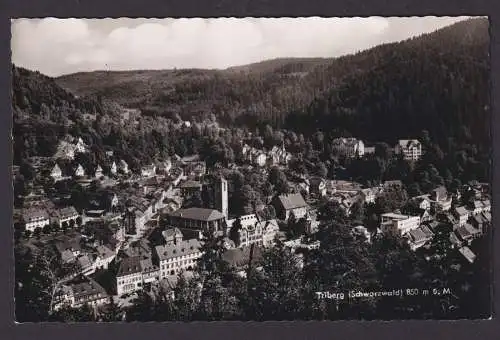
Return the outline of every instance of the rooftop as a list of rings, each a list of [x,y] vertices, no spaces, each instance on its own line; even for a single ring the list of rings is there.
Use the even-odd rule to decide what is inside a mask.
[[[121,261],[117,276],[124,276],[142,272],[141,265],[141,258],[137,256],[133,256],[135,257],[131,257],[125,258]]]
[[[278,196],[278,198],[281,204],[285,210],[289,210],[299,208],[306,207],[308,206],[304,199],[300,193],[296,193],[292,194],[286,194]]]
[[[192,207],[194,208],[180,209],[174,212],[170,213],[170,216],[175,217],[179,217],[185,219],[195,220],[202,221],[213,221],[223,219],[224,215],[220,212],[218,210],[202,208]]]
[[[182,256],[193,254],[200,252],[201,244],[197,239],[191,239],[187,240],[184,240],[176,244],[159,245],[155,247],[156,252],[160,261],[166,260],[177,257]]]

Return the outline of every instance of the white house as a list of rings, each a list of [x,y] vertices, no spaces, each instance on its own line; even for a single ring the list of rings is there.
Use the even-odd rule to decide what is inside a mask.
[[[99,178],[103,176],[103,170],[101,166],[99,165],[97,165],[97,167],[95,171],[95,178]]]
[[[59,225],[59,227],[62,227],[64,223],[65,223],[69,224],[72,220],[76,225],[78,217],[80,216],[76,210],[73,206],[69,206],[58,210],[56,213],[56,220]]]
[[[84,177],[85,175],[85,171],[82,165],[79,164],[76,169],[74,173],[75,176],[78,177]]]
[[[62,171],[58,165],[59,164],[55,164],[55,165],[51,171],[51,173],[50,175],[56,182],[62,179]]]
[[[116,255],[116,253],[107,247],[102,245],[97,247],[97,251],[96,256],[94,263],[94,267],[97,269],[108,269],[109,264],[112,262]]]
[[[142,290],[143,286],[142,274],[141,261],[140,257],[134,256],[136,257],[131,257],[125,258],[121,261],[119,269],[116,277],[117,283],[117,293],[119,296],[127,293],[131,293],[140,290]]]
[[[364,142],[355,138],[337,138],[332,141],[332,147],[334,151],[338,154],[348,158],[358,157],[356,156],[362,157],[365,152]]]
[[[38,228],[42,228],[50,224],[49,214],[45,210],[35,209],[31,209],[23,212],[23,218],[25,225],[25,229],[31,232]]]
[[[274,246],[275,242],[276,235],[277,235],[279,231],[279,227],[278,222],[274,219],[271,220],[258,222],[258,226],[261,228],[262,232],[262,243],[263,247],[270,247]]]
[[[420,223],[420,216],[411,216],[393,213],[387,213],[381,215],[381,228],[383,232],[388,233],[393,233],[398,234],[402,236],[410,231],[419,227]]]
[[[81,137],[79,137],[75,145],[75,151],[80,153],[84,153],[87,152],[87,147],[85,143],[83,141]]]
[[[458,217],[459,223],[460,227],[461,226],[466,224],[469,217],[469,212],[465,207],[461,206],[460,207],[456,207],[454,210],[454,214],[457,219]]]
[[[112,175],[116,175],[117,171],[117,166],[115,161],[114,160],[110,168],[110,171]]]
[[[395,148],[396,152],[397,153],[402,154],[405,160],[414,161],[418,160],[421,158],[422,154],[422,146],[420,142],[418,140],[414,139],[409,140],[403,139],[404,140],[399,140],[398,143]]]
[[[156,166],[154,165],[149,165],[141,168],[141,176],[144,177],[152,177],[156,175]]]
[[[108,301],[109,297],[104,288],[95,281],[89,278],[87,278],[83,281],[72,283],[63,284],[55,297],[54,309],[58,310],[66,306],[77,308],[87,305],[94,307],[105,305]]]
[[[164,278],[170,275],[177,275],[182,270],[191,270],[196,266],[197,260],[202,254],[201,249],[201,243],[196,239],[188,239],[190,240],[185,240],[168,243],[165,245],[156,246],[155,250],[160,266],[160,277]]]
[[[120,159],[119,166],[119,170],[121,170],[124,174],[128,174],[130,170],[129,171],[129,167],[127,163],[122,159],[121,161]]]

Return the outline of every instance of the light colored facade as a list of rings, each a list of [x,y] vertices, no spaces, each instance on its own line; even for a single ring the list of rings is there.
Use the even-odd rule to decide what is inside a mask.
[[[66,284],[62,286],[55,298],[54,309],[58,310],[65,306],[69,306],[73,308],[79,308],[85,305],[93,307],[97,306],[101,306],[107,303],[109,299],[109,297],[105,289],[92,279],[85,280],[87,281],[71,284]]]
[[[455,216],[458,220],[460,226],[462,226],[466,224],[468,220],[469,216],[469,212],[465,207],[461,206],[454,209],[454,214]]]
[[[364,142],[355,138],[337,138],[332,141],[332,147],[334,151],[338,154],[348,158],[358,157],[362,157],[365,153]]]
[[[50,220],[49,215],[45,210],[33,209],[28,210],[23,213],[23,218],[25,225],[25,229],[31,232],[35,231],[38,228],[43,229],[45,226],[50,224]]]
[[[150,165],[141,168],[141,176],[144,177],[152,177],[156,175],[156,166],[154,165]]]
[[[120,160],[118,169],[121,170],[124,174],[128,174],[130,170],[129,171],[129,167],[128,165],[124,160]]]
[[[301,194],[297,193],[293,194],[287,194],[281,195],[277,197],[272,201],[276,211],[277,217],[283,220],[288,220],[292,214],[297,220],[306,217],[309,207],[303,198]]]
[[[80,216],[76,210],[73,206],[69,206],[61,209],[57,212],[56,216],[57,224],[58,222],[60,228],[62,228],[64,223],[68,224],[72,222],[70,221],[74,221],[75,225],[76,225],[78,217]]]
[[[402,236],[408,233],[408,232],[417,228],[420,226],[420,216],[411,216],[399,214],[391,213],[381,214],[381,228],[383,232],[392,233],[398,234]]]
[[[103,170],[101,166],[99,165],[98,164],[95,172],[95,178],[99,178],[103,176]]]
[[[279,226],[276,220],[274,218],[273,220],[263,221],[258,223],[258,225],[261,229],[262,231],[262,243],[263,247],[271,247],[275,245],[275,239],[279,231]]]
[[[190,239],[181,241],[171,242],[164,245],[157,246],[155,249],[160,268],[160,278],[162,279],[170,275],[176,275],[181,271],[192,270],[197,264],[197,259],[202,256],[201,247],[201,243],[196,239]]]
[[[51,172],[51,176],[56,182],[62,179],[63,178],[62,173],[62,171],[58,165],[56,163]]]
[[[97,252],[96,257],[94,263],[94,267],[97,269],[108,269],[109,264],[113,261],[116,255],[116,253],[110,249],[105,246],[102,246],[102,245],[97,247]]]
[[[83,167],[79,164],[76,170],[75,171],[74,175],[78,177],[84,177],[85,175],[85,171]]]
[[[414,161],[416,161],[420,159],[422,155],[422,146],[420,142],[418,140],[414,139],[409,140],[403,139],[405,140],[400,140],[398,141],[398,145],[396,147],[396,151],[401,154],[402,154],[405,160]]]
[[[117,294],[120,296],[124,294],[131,293],[138,291],[143,289],[142,270],[140,260],[142,260],[138,257],[130,257],[122,260],[116,277],[117,283]]]
[[[225,224],[225,218],[219,210],[200,208],[189,208],[185,209],[180,209],[168,215],[168,221],[171,226],[181,228],[201,230],[211,230],[215,232],[222,230]]]

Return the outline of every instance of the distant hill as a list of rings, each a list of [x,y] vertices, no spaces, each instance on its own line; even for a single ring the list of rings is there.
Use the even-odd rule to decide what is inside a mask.
[[[459,133],[448,129],[465,123],[473,135],[485,141],[489,127],[488,109],[489,101],[489,39],[487,19],[480,18],[463,21],[437,31],[401,42],[383,45],[355,54],[334,59],[296,58],[277,59],[221,70],[179,70],[77,73],[56,78],[57,84],[79,95],[98,95],[129,107],[139,108],[149,115],[179,115],[185,118],[215,114],[222,123],[246,125],[265,124],[289,127],[300,132],[311,133],[318,128],[325,130],[338,128],[336,134],[353,133],[372,140],[388,139],[392,141],[399,136],[414,135],[424,128],[439,138]]]

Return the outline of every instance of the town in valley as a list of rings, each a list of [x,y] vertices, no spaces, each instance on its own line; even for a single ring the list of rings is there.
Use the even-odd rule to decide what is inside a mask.
[[[96,99],[71,93],[71,81],[84,83],[84,78],[56,79],[13,65],[14,161],[12,168],[14,192],[13,222],[16,260],[16,316],[22,321],[153,321],[363,319],[488,317],[489,311],[490,250],[492,222],[489,148],[481,139],[490,122],[463,127],[460,122],[449,139],[443,132],[453,124],[432,124],[427,115],[391,121],[385,115],[380,122],[360,123],[343,107],[331,122],[326,113],[334,99],[310,106],[319,113],[307,119],[297,114],[291,124],[279,123],[279,118],[262,122],[254,113],[242,123],[222,109],[192,114],[182,110],[184,102],[195,105],[199,71],[172,70],[172,74],[195,79],[183,98],[182,85],[176,85],[161,95],[168,96],[168,105],[151,99],[142,107],[112,100],[126,85],[100,91]],[[380,293],[355,296],[352,292],[401,292],[414,288],[420,291],[445,293],[426,296]],[[160,115],[159,106],[181,107]],[[342,93],[337,96],[347,104],[353,94]],[[286,77],[306,77],[294,68]],[[455,110],[439,103],[436,110]],[[482,24],[473,20],[456,27]],[[386,102],[398,102],[391,92]],[[315,122],[320,122],[312,129],[301,127]],[[210,91],[217,92],[223,85],[212,86]],[[100,82],[112,82],[106,78],[95,78]],[[206,102],[201,98],[196,110]],[[409,100],[404,105],[420,105]]]

